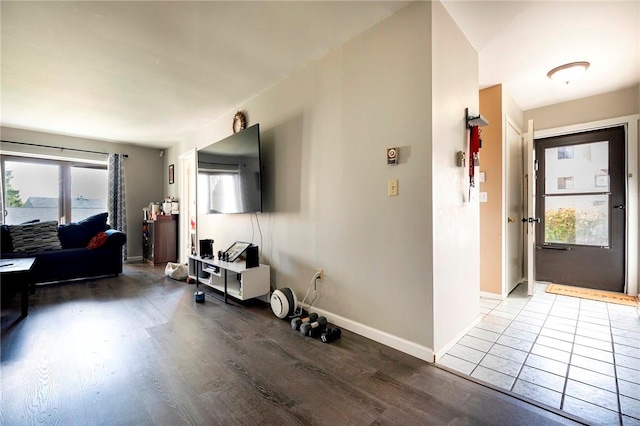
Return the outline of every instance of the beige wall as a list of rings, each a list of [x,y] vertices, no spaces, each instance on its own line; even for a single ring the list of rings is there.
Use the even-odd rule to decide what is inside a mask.
[[[479,210],[477,195],[473,201],[464,200],[468,195],[468,169],[457,167],[455,163],[456,152],[467,149],[469,132],[466,128],[465,107],[478,111],[479,107],[478,92],[478,58],[475,50],[439,2],[433,2],[432,30],[433,50],[432,70],[433,75],[432,88],[433,133],[431,162],[432,190],[432,222],[430,226],[433,234],[434,348],[439,353],[459,333],[479,315]]]
[[[480,112],[489,121],[489,125],[481,128],[483,144],[480,155],[480,170],[485,172],[486,181],[480,184],[480,191],[487,193],[487,203],[480,203],[480,256],[481,262],[480,289],[486,296],[502,298],[506,296],[507,289],[516,283],[505,282],[512,278],[507,276],[507,261],[511,259],[510,268],[517,268],[519,253],[508,253],[516,246],[516,242],[509,243],[505,223],[507,219],[507,198],[512,197],[521,198],[519,194],[507,194],[507,188],[513,188],[510,179],[522,180],[522,173],[514,172],[515,176],[507,176],[508,150],[521,149],[521,146],[507,147],[507,119],[521,130],[523,122],[523,113],[503,85],[497,85],[480,91]]]
[[[330,321],[423,358],[453,338],[478,315],[478,244],[477,205],[463,203],[464,173],[453,165],[454,153],[465,148],[464,106],[477,107],[477,55],[439,3],[416,2],[240,106],[168,151],[167,161],[175,162],[179,155],[194,147],[201,148],[230,134],[231,119],[237,109],[247,111],[250,124],[261,123],[265,212],[258,215],[263,236],[253,233],[250,215],[198,215],[198,238],[215,238],[215,250],[222,249],[239,239],[262,245],[262,262],[272,266],[272,279],[277,287],[291,287],[302,299],[316,267],[324,267],[325,279],[319,286],[320,296],[314,305],[327,314]],[[400,147],[400,165],[387,166],[384,149],[394,146]],[[445,57],[458,71],[438,67],[439,76],[432,79],[432,63]],[[387,197],[387,180],[399,179],[399,196]],[[437,112],[430,99],[444,107]],[[432,58],[432,24],[434,48],[439,50]],[[460,259],[465,259],[466,268],[460,268]]]
[[[557,104],[524,111],[524,123],[533,118],[536,131],[540,130],[596,121],[605,119],[637,114],[639,109],[638,92],[638,85],[626,89]]]
[[[485,172],[486,181],[480,184],[480,191],[487,193],[487,203],[480,203],[480,291],[497,295],[502,294],[502,273],[504,262],[502,253],[503,229],[503,147],[503,105],[502,100],[503,94],[502,85],[497,85],[480,91],[480,113],[489,121],[489,125],[481,128],[483,144],[480,155],[480,170]]]
[[[127,249],[129,258],[142,257],[142,241],[141,234],[142,208],[148,205],[150,201],[162,200],[163,196],[163,178],[166,174],[162,159],[159,155],[159,150],[128,144],[113,143],[91,139],[74,137],[3,127],[0,131],[3,140],[22,142],[105,152],[114,152],[128,154],[125,165],[126,204],[127,208]],[[99,156],[71,151],[53,151],[49,149],[40,149],[10,144],[3,144],[2,151],[17,151],[68,158],[74,158],[104,160],[106,156]]]

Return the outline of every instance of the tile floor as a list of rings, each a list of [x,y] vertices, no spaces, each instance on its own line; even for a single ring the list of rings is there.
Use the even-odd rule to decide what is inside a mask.
[[[532,298],[526,297],[526,284],[521,284],[503,301],[481,298],[482,320],[450,349],[440,360],[440,364],[494,385],[580,417],[596,424],[640,425],[640,311],[633,307],[545,293],[546,285],[537,283]]]

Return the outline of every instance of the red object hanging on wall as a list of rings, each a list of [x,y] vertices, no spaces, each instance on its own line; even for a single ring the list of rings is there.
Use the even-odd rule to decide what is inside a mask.
[[[479,150],[481,146],[480,131],[478,126],[470,126],[470,143],[469,168],[470,186],[473,187],[475,186],[475,168],[479,163]]]

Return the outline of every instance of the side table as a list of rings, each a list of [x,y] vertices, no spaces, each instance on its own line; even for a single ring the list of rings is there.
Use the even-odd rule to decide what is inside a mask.
[[[20,289],[21,295],[21,315],[24,317],[28,315],[28,295],[32,286],[31,270],[37,258],[16,258],[14,259],[4,259],[0,260],[0,277],[3,283],[17,283]]]

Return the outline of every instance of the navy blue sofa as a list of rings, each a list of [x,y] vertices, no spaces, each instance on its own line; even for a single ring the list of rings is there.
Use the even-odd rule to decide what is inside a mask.
[[[1,247],[0,258],[36,257],[36,261],[31,272],[33,284],[110,275],[117,276],[123,269],[122,248],[126,242],[126,235],[121,231],[110,229],[106,223],[107,213],[102,213],[88,218],[80,222],[58,226],[58,235],[62,249],[51,249],[33,252],[22,252],[14,251],[10,231],[11,227],[3,224],[0,231]],[[87,248],[91,239],[101,232],[105,232],[107,238],[103,245],[92,249]]]

